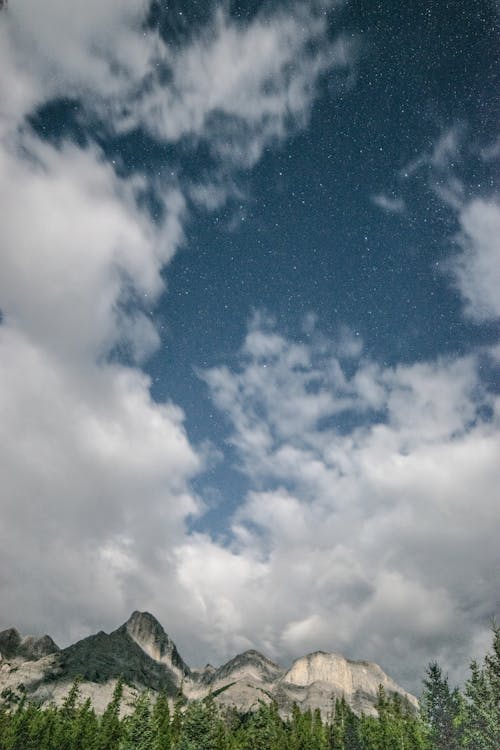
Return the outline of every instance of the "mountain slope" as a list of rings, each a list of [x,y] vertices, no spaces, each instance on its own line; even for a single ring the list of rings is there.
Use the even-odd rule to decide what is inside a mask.
[[[334,698],[343,696],[356,712],[373,713],[379,685],[383,685],[387,693],[398,693],[416,708],[417,700],[401,688],[375,664],[363,661],[351,661],[339,655],[319,651],[299,658],[286,670],[255,650],[250,650],[236,656],[218,668],[207,665],[203,670],[192,670],[182,659],[174,643],[157,620],[149,613],[135,611],[123,625],[108,634],[101,631],[60,650],[49,636],[24,638],[13,628],[0,632],[0,695],[11,698],[13,693],[25,691],[40,701],[60,701],[75,677],[82,677],[82,695],[91,697],[97,709],[102,710],[109,699],[117,679],[121,677],[127,686],[125,698],[133,698],[134,691],[148,689],[152,691],[164,690],[173,698],[181,688],[188,700],[202,698],[211,693],[219,704],[246,712],[255,708],[259,701],[276,701],[283,715],[289,715],[295,702],[303,708],[319,708],[324,715],[330,712]]]

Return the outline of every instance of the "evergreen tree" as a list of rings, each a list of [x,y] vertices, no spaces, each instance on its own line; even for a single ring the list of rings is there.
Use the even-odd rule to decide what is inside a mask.
[[[7,750],[7,746],[6,744],[7,738],[10,734],[10,724],[11,716],[4,704],[0,704],[0,750]]]
[[[170,729],[171,741],[171,747],[175,750],[178,748],[181,736],[183,723],[183,714],[182,709],[186,701],[182,691],[182,685],[181,685],[174,704],[174,710]]]
[[[444,676],[441,669],[437,663],[433,662],[428,667],[426,672],[427,676],[424,680],[424,689],[421,699],[421,709],[423,717],[428,726],[428,735],[430,746],[436,750],[457,750],[460,746],[459,716],[460,712],[460,701],[458,691],[450,689],[447,676]]]
[[[244,735],[244,740],[242,747],[246,750],[275,750],[280,742],[280,735],[277,722],[277,713],[273,704],[267,704],[260,700],[259,707],[249,719]]]
[[[312,735],[312,740],[311,744],[312,750],[327,750],[327,741],[326,734],[319,708],[316,708],[313,714],[311,731]]]
[[[359,726],[359,719],[349,706],[347,705],[344,724],[344,744],[345,750],[363,750],[360,737]]]
[[[469,750],[497,750],[500,746],[500,627],[494,622],[492,628],[493,641],[492,646],[492,651],[485,656],[482,668],[474,660],[470,666],[470,676],[465,685],[464,715],[462,724],[463,732],[463,746]]]
[[[31,726],[34,721],[36,711],[36,707],[32,704],[27,703],[25,694],[23,696],[14,714],[9,721],[8,731],[4,740],[5,744],[6,750],[25,750],[29,747],[31,739]]]
[[[154,706],[152,714],[153,746],[153,750],[171,750],[171,738],[170,715],[168,700],[166,693],[163,690],[159,695]]]
[[[58,712],[54,705],[47,708],[39,708],[31,730],[32,738],[32,747],[35,750],[57,750],[57,741],[56,737],[58,722]]]
[[[145,691],[138,696],[136,700],[133,713],[125,720],[124,735],[125,735],[121,745],[121,750],[153,750],[153,730],[151,718],[151,706],[149,694]]]
[[[336,698],[334,705],[333,714],[330,731],[328,732],[329,740],[329,746],[330,750],[345,750],[345,735],[347,711],[348,707],[344,696],[340,699]]]
[[[182,729],[178,746],[180,750],[216,750],[217,733],[216,718],[212,712],[210,707],[205,701],[192,701],[187,707],[183,716]]]
[[[60,708],[57,713],[57,715],[54,732],[55,735],[54,742],[58,750],[72,750],[73,740],[74,723],[77,710],[77,705],[80,695],[80,678],[77,677],[74,681]]]
[[[120,709],[123,692],[123,681],[119,679],[115,687],[112,698],[105,710],[101,719],[98,732],[96,746],[96,750],[119,750],[119,747],[122,734],[120,720]]]
[[[71,750],[95,750],[97,746],[98,732],[98,721],[90,699],[88,697],[83,704],[78,709],[74,717],[72,735]]]

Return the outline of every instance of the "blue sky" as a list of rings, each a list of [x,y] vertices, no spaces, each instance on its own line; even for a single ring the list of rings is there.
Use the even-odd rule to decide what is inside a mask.
[[[500,252],[498,92],[498,10],[494,3],[447,3],[297,2],[90,2],[73,9],[57,1],[14,0],[0,13],[2,253],[0,259],[0,406],[3,453],[0,627],[14,624],[26,632],[49,631],[61,644],[124,620],[133,609],[148,609],[158,616],[190,662],[219,661],[252,646],[285,663],[317,648],[375,660],[410,689],[417,690],[425,663],[437,657],[457,680],[471,655],[480,655],[488,642],[488,623],[499,607],[496,524],[498,520]]]

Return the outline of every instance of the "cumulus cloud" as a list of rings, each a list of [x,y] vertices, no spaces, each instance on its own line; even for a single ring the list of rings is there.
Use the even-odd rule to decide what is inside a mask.
[[[147,591],[148,569],[156,564],[155,555],[183,531],[186,516],[199,511],[199,502],[189,487],[189,479],[201,468],[202,460],[185,435],[182,410],[171,404],[156,404],[150,399],[148,378],[138,369],[110,362],[109,355],[117,345],[138,360],[157,344],[157,333],[146,312],[163,287],[160,271],[182,241],[183,196],[176,192],[165,195],[165,219],[155,225],[139,210],[135,197],[136,185],[119,179],[95,149],[55,148],[30,137],[23,141],[23,151],[4,148],[0,155],[0,200],[4,209],[0,279],[3,322],[0,328],[0,432],[4,449],[0,458],[2,478],[1,576],[3,617],[15,615],[18,626],[38,630],[45,625],[66,636],[86,617],[95,624],[129,608],[124,577],[142,572]]]
[[[464,311],[466,316],[477,322],[500,319],[500,244],[498,240],[500,233],[500,205],[497,198],[486,199],[482,198],[472,200],[464,204],[459,213],[460,231],[457,240],[461,250],[449,261],[446,268],[451,274],[457,288],[464,300]]]
[[[274,645],[274,655],[286,661],[304,651],[325,648],[375,660],[416,690],[423,665],[432,655],[443,660],[454,676],[498,605],[495,586],[496,535],[492,525],[500,476],[497,459],[500,446],[499,399],[482,387],[475,356],[383,368],[360,353],[353,372],[333,341],[328,348],[322,336],[302,345],[288,339],[258,318],[250,327],[237,369],[213,368],[204,375],[215,402],[232,422],[229,440],[236,450],[237,460],[254,487],[232,520],[233,544],[218,585],[228,576],[237,617],[226,609],[213,630],[210,602],[213,587],[204,588],[195,568],[179,563],[184,585],[200,592],[198,615],[214,635],[214,647],[224,652],[224,639],[234,634],[261,647]],[[210,559],[210,539],[201,536],[186,543],[191,556],[201,546]]]

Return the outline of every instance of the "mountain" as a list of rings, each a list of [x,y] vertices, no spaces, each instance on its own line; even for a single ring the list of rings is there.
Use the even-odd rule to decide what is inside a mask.
[[[121,676],[125,683],[125,703],[132,700],[137,690],[165,691],[173,698],[181,689],[188,700],[202,698],[210,693],[220,705],[233,707],[242,712],[253,710],[259,701],[276,701],[282,714],[288,716],[295,702],[302,708],[319,708],[325,716],[331,709],[333,699],[343,696],[356,712],[373,713],[379,685],[383,685],[387,693],[398,693],[416,708],[417,700],[401,688],[377,665],[366,661],[353,661],[336,654],[318,651],[298,659],[286,670],[256,650],[249,650],[236,656],[218,668],[208,665],[202,669],[191,669],[183,660],[174,643],[154,616],[147,612],[135,611],[122,626],[108,634],[101,631],[61,650],[50,637],[22,637],[14,627],[0,632],[0,696],[8,701],[23,690],[41,702],[61,701],[76,676],[82,677],[81,689],[84,696],[92,699],[97,710],[103,710],[110,698],[117,679]]]

